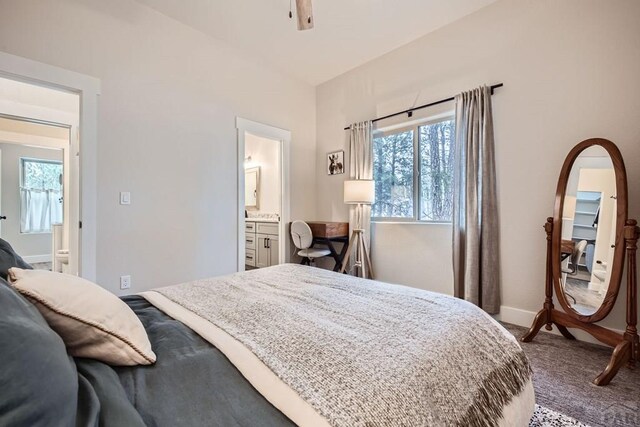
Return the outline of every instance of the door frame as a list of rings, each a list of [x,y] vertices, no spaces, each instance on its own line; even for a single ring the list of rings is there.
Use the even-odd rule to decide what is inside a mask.
[[[71,132],[70,139],[71,153],[77,153],[79,162],[78,175],[69,177],[79,183],[78,192],[79,205],[77,223],[78,227],[70,227],[69,250],[78,254],[78,264],[76,269],[70,264],[71,271],[77,271],[79,275],[92,281],[96,281],[96,243],[97,229],[96,225],[97,207],[97,104],[100,93],[100,80],[96,78],[0,51],[0,76],[6,78],[53,89],[78,94],[80,103],[79,123],[75,132]],[[77,229],[77,237],[71,231]]]
[[[68,135],[65,143],[61,143],[57,140],[42,136],[11,135],[0,132],[0,143],[10,144],[25,147],[33,147],[58,150],[62,150],[63,176],[67,178],[69,185],[64,185],[63,203],[64,233],[65,247],[71,249],[68,242],[77,242],[79,233],[79,194],[78,190],[79,182],[70,178],[79,176],[78,165],[72,153],[71,146],[72,135],[77,132],[77,116],[74,124],[67,124],[62,122],[73,121],[70,114],[61,113],[59,118],[57,113],[52,113],[51,117],[56,121],[10,114],[0,113],[0,118],[65,129]],[[79,256],[76,246],[70,251],[69,264],[69,272],[73,273],[77,272]],[[55,264],[55,253],[51,252],[51,265]],[[33,115],[33,113],[18,111],[16,112]],[[22,257],[28,262],[32,262],[23,255]],[[1,190],[0,192],[0,213],[1,209]],[[0,237],[3,234],[0,228]],[[0,179],[2,177],[0,168]],[[44,261],[32,261],[36,262],[46,262]],[[53,236],[53,229],[50,234]]]
[[[287,227],[290,220],[290,154],[291,132],[287,130],[264,124],[239,117],[236,117],[237,141],[237,171],[238,175],[237,198],[237,237],[236,241],[237,247],[237,271],[245,271],[245,245],[240,243],[245,241],[244,213],[245,209],[244,189],[245,185],[244,167],[245,151],[245,137],[248,133],[280,142],[280,172],[281,176],[279,237],[279,261],[283,263],[288,261],[287,257],[288,239],[285,239]]]

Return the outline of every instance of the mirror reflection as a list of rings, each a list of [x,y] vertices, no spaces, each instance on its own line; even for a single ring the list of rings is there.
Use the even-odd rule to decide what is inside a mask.
[[[245,169],[245,208],[253,208],[257,209],[259,206],[259,180],[260,166]]]
[[[573,165],[565,192],[562,225],[561,256],[561,282],[566,299],[573,309],[583,315],[590,315],[596,312],[601,305],[607,292],[609,285],[616,238],[616,180],[612,162],[606,150],[599,146],[593,146],[583,151]]]

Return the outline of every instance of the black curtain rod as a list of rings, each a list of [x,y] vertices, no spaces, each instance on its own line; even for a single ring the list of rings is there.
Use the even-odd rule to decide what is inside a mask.
[[[449,97],[451,98],[444,99],[426,104],[415,107],[399,112],[391,114],[381,117],[373,119],[372,123],[382,120],[386,119],[403,114],[408,114],[411,118],[413,111],[437,105],[455,100],[455,97]],[[501,83],[490,86],[492,96],[495,89],[498,88],[503,87],[503,83]],[[351,126],[348,126],[343,129],[345,130],[349,130]]]

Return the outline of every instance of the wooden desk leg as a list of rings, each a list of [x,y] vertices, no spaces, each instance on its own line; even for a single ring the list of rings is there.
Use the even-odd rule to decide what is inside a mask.
[[[339,255],[335,249],[331,240],[330,239],[326,239],[326,244],[335,263],[333,270],[337,272],[340,269],[341,265],[341,259]]]
[[[337,272],[341,270],[349,247],[349,243],[348,238],[346,239],[342,239],[338,241],[343,244],[339,255],[340,262],[335,264],[335,266],[333,271]]]
[[[335,263],[334,266],[333,271],[337,272],[340,271],[345,254],[346,254],[347,242],[343,242],[343,247],[340,253],[337,252],[334,245],[332,240],[328,238],[314,238],[313,241],[312,246],[317,244],[324,245],[330,250],[330,254],[333,259]]]

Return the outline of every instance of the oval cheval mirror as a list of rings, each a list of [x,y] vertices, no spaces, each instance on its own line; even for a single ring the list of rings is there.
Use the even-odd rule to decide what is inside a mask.
[[[639,230],[636,221],[627,219],[628,198],[626,171],[621,153],[613,142],[604,139],[594,138],[582,142],[572,149],[565,160],[559,178],[555,200],[554,217],[548,218],[544,228],[547,234],[547,267],[544,305],[542,310],[538,313],[530,330],[521,340],[527,343],[533,339],[543,325],[549,331],[554,324],[562,335],[571,340],[576,339],[567,328],[578,328],[589,333],[601,342],[615,348],[611,360],[604,370],[593,382],[597,385],[607,385],[624,364],[632,366],[640,357],[640,346],[636,327],[637,317],[636,253]],[[625,257],[627,261],[627,272],[626,331],[622,334],[595,324],[608,316],[615,304],[622,285]],[[553,297],[554,291],[561,310],[555,309]]]

